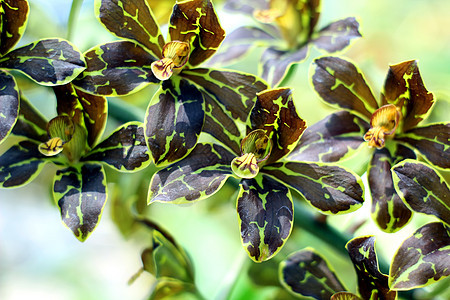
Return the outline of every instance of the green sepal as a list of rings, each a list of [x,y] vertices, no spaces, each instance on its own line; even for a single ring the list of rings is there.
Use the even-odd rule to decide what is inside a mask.
[[[148,166],[151,162],[150,154],[146,145],[143,124],[137,121],[124,124],[119,127],[107,138],[96,146],[83,157],[82,156],[81,161],[95,161],[105,163],[119,171],[125,172],[138,171]]]
[[[159,171],[154,174],[151,181],[148,198],[148,203],[158,202],[189,203],[203,199],[210,196],[219,190],[232,174],[230,166],[231,161],[234,157],[234,155],[219,145],[199,143],[190,154],[186,158]]]
[[[444,178],[434,170],[425,164],[414,160],[405,160],[392,167],[393,179],[397,193],[410,209],[417,212],[435,216],[450,225],[450,189]]]
[[[153,75],[151,68],[151,63],[158,59],[138,44],[128,41],[117,41],[95,46],[84,53],[87,66],[86,70],[73,82],[79,88],[89,93],[106,96],[112,96],[125,95],[136,92],[151,83],[157,83],[161,82]]]
[[[282,183],[269,176],[259,174],[254,178],[241,180],[237,203],[237,210],[242,244],[251,259],[256,262],[262,262],[271,258],[279,252],[289,237],[292,230],[293,216],[293,203],[291,194],[289,188]]]
[[[294,150],[289,154],[288,159],[298,161],[333,162],[343,161],[351,157],[359,151],[364,143],[363,135],[369,128],[369,124],[365,121],[354,115],[346,111],[341,111],[329,115],[318,122],[306,128]]]
[[[285,77],[288,73],[289,69],[294,65],[303,62],[307,58],[309,51],[310,46],[307,44],[300,48],[293,51],[289,51],[281,50],[276,47],[270,47],[266,49],[263,53],[261,57],[259,68],[259,72],[262,78],[268,82],[272,87],[277,87]]]
[[[361,298],[354,294],[349,292],[338,292],[338,293],[331,295],[333,296],[329,299],[332,300],[362,300]]]
[[[397,299],[397,292],[390,290],[388,284],[388,276],[383,274],[379,270],[377,257],[375,249],[375,238],[372,236],[365,236],[351,239],[346,245],[346,248],[353,263],[358,279],[358,289],[360,294],[363,299],[380,299],[393,300]]]
[[[264,166],[262,172],[269,174],[296,190],[313,206],[322,212],[328,214],[340,214],[352,212],[360,208],[364,201],[364,187],[360,177],[350,170],[333,164],[297,162],[282,162]]]
[[[303,132],[306,128],[306,122],[298,116],[292,97],[292,91],[288,88],[281,88],[277,89],[267,90],[257,94],[257,99],[255,105],[250,114],[250,126],[252,130],[263,129],[272,141],[272,150],[270,156],[267,160],[267,164],[277,161],[288,154],[294,148]]]
[[[178,76],[173,76],[168,80],[164,81],[161,87],[154,95],[148,106],[144,122],[146,141],[156,165],[161,166],[176,162],[188,155],[190,151],[194,148],[196,144],[204,123],[204,115],[205,107],[204,98],[197,85]]]
[[[213,55],[217,50],[225,37],[225,32],[221,26],[212,3],[210,0],[189,0],[178,2],[174,5],[172,14],[169,25],[169,35],[171,42],[176,40],[189,43],[191,51],[189,58],[188,65],[192,66],[196,66],[203,62]]]
[[[432,93],[427,91],[425,87],[418,69],[417,61],[411,60],[390,66],[385,82],[384,89],[382,96],[382,105],[389,103],[393,104],[402,109],[403,120],[402,121],[402,131],[405,132],[414,127],[426,117],[434,102],[434,97]]]
[[[279,279],[283,287],[295,296],[306,296],[321,300],[329,300],[332,295],[338,292],[346,290],[326,260],[317,252],[313,249],[309,247],[293,253],[280,263],[279,268]]]
[[[11,50],[18,42],[21,38],[25,30],[27,24],[29,13],[29,3],[25,0],[16,0],[14,1],[1,1],[0,4],[1,15],[0,19],[1,23],[0,28],[0,56],[2,56]]]
[[[67,83],[71,81],[76,77],[86,68],[86,64],[82,54],[76,47],[67,40],[54,38],[56,39],[44,39],[33,42],[9,52],[0,58],[0,67],[8,69],[12,69],[20,71],[39,84],[49,86],[59,85]]]
[[[419,151],[430,163],[439,168],[450,169],[450,123],[443,123],[441,124],[434,124],[422,127],[416,127],[406,132],[396,135],[395,139],[399,141],[407,143],[411,146]]]
[[[150,273],[156,277],[156,279],[169,278],[176,279],[186,283],[194,283],[194,271],[190,260],[183,248],[178,245],[172,236],[158,227],[155,228],[154,224],[147,220],[142,220],[143,224],[150,227],[152,229],[152,236],[151,245],[143,250],[141,257],[144,270]]]
[[[152,52],[155,57],[162,58],[162,49],[165,43],[158,24],[150,7],[148,1],[142,0],[127,1],[107,0],[95,0],[95,10],[97,18],[105,27],[109,31],[118,37],[124,38],[138,43],[142,45]]]
[[[353,40],[361,37],[359,30],[359,24],[357,20],[353,17],[347,17],[349,18],[342,19],[329,24],[313,35],[312,43],[318,48],[327,52],[330,53],[341,51],[348,47]]]
[[[12,134],[19,136],[23,136],[35,141],[44,142],[48,139],[47,128],[47,124],[48,122],[46,118],[30,103],[26,97],[21,93],[20,96],[20,102],[19,115],[17,121],[12,130]]]
[[[57,99],[57,111],[58,115],[66,115],[72,118],[74,122],[86,128],[87,134],[87,145],[92,148],[97,142],[105,129],[107,117],[107,102],[105,97],[88,94],[75,87],[73,84],[69,83],[69,84],[53,87],[53,89]]]
[[[19,91],[18,86],[13,76],[5,72],[0,70],[0,145],[4,140],[9,135],[17,121],[19,113]]]
[[[238,120],[244,123],[246,122],[249,114],[254,105],[256,98],[256,93],[260,92],[268,88],[268,85],[261,79],[251,74],[235,71],[199,68],[193,69],[183,70],[180,75],[194,82],[210,95],[212,99],[221,105],[225,110],[234,120]]]
[[[414,234],[404,241],[397,251],[393,258],[390,268],[389,286],[394,290],[409,290],[415,288],[419,288],[440,280],[450,275],[450,228],[442,223],[437,222],[427,224],[418,229]]]
[[[6,188],[22,186],[32,181],[40,172],[45,164],[50,161],[38,151],[39,143],[31,141],[22,141],[15,145],[0,156],[0,187]]]
[[[53,197],[60,210],[62,220],[66,227],[72,231],[77,239],[83,242],[91,235],[100,220],[107,198],[107,190],[105,173],[103,167],[98,164],[77,164],[61,170],[58,170],[54,178],[53,191]]]
[[[396,232],[405,226],[410,220],[412,216],[411,212],[398,195],[396,191],[392,176],[391,167],[396,163],[402,160],[410,158],[415,158],[415,154],[412,150],[393,141],[388,141],[385,148],[375,150],[369,165],[368,174],[369,187],[371,192],[372,200],[371,217],[381,230],[390,233]]]
[[[310,71],[314,89],[324,101],[339,108],[347,110],[367,120],[371,118],[372,114],[378,107],[377,101],[374,97],[372,92],[367,84],[362,72],[351,62],[337,57],[328,56],[315,59]]]

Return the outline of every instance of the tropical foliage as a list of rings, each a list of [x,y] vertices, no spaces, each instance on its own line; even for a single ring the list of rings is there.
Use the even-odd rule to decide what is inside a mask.
[[[332,5],[320,0],[290,0],[224,1],[202,0],[162,1],[138,0],[95,0],[89,13],[97,21],[100,42],[80,46],[81,53],[72,40],[72,31],[83,23],[78,20],[82,1],[72,0],[67,37],[31,39],[25,31],[33,4],[25,0],[0,0],[0,192],[48,183],[50,194],[34,195],[38,198],[51,198],[65,227],[81,242],[97,240],[93,230],[104,227],[100,220],[107,210],[123,238],[138,248],[132,258],[141,254],[139,264],[128,283],[135,284],[147,275],[152,281],[145,288],[148,299],[236,299],[240,298],[299,299],[446,299],[450,264],[450,190],[448,182],[450,165],[450,125],[447,113],[449,105],[440,92],[429,92],[424,82],[433,87],[433,81],[420,74],[417,60],[407,57],[389,66],[378,99],[367,82],[378,80],[366,63],[339,56],[353,44],[364,43],[358,18],[350,16],[333,21],[328,17]],[[234,263],[215,296],[204,292],[202,285],[216,274],[213,266],[198,270],[203,261],[218,264],[228,255]],[[250,24],[236,23],[227,35],[228,24],[218,21],[225,12]],[[309,97],[295,91],[309,81],[312,92]],[[227,240],[217,227],[222,222],[232,232]],[[296,72],[309,66],[309,76],[302,81]],[[339,112],[310,101],[312,95]],[[39,102],[33,90],[43,91],[45,103]],[[175,234],[180,227],[192,228],[188,235]],[[192,248],[203,250],[201,258],[191,255]],[[12,202],[12,197],[1,197],[0,204]],[[380,231],[376,235],[369,228],[373,222]],[[242,245],[236,253],[231,250],[236,243]],[[308,116],[312,106],[318,118]],[[232,219],[221,216],[234,210]],[[256,70],[247,61],[257,61]],[[376,247],[375,239],[387,249]],[[20,197],[13,202],[21,206]]]

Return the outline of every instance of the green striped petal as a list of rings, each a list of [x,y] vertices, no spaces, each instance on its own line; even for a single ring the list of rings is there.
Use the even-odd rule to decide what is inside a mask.
[[[127,172],[140,170],[146,167],[151,163],[150,154],[146,145],[144,134],[144,129],[142,123],[138,122],[130,122],[120,126],[107,138],[102,142],[94,147],[90,152],[81,159],[81,161],[92,161],[103,162],[119,171]]]
[[[86,128],[88,136],[88,146],[93,147],[101,136],[105,128],[107,117],[107,103],[105,97],[89,94],[82,91],[70,83],[69,84],[53,87],[57,100],[57,111],[58,115],[69,115],[76,123],[81,124]]]
[[[399,230],[408,223],[411,218],[412,214],[396,192],[392,176],[391,167],[397,162],[409,158],[415,158],[414,152],[410,149],[396,143],[389,143],[384,149],[377,149],[374,153],[369,165],[368,174],[368,178],[372,199],[371,217],[381,230],[391,233]],[[391,151],[388,147],[392,148]]]
[[[403,120],[403,125],[402,130],[407,131],[415,126],[426,117],[434,102],[434,97],[432,93],[427,91],[425,87],[418,69],[417,61],[412,60],[390,66],[386,79],[382,96],[382,104],[392,103],[402,108]]]
[[[260,92],[268,88],[267,84],[256,76],[247,73],[235,71],[208,69],[202,68],[183,70],[180,75],[194,82],[203,89],[216,101],[225,108],[226,112],[230,114],[233,119],[238,120],[245,123],[251,110],[254,105],[256,98],[256,93]]]
[[[303,62],[307,58],[309,51],[309,45],[307,44],[302,47],[293,51],[278,50],[280,49],[273,47],[267,48],[263,53],[261,57],[260,66],[260,71],[261,77],[269,83],[272,87],[276,87],[280,84],[283,79],[287,74],[290,67],[296,64]]]
[[[442,279],[450,275],[450,228],[439,222],[427,224],[418,229],[414,234],[404,241],[393,258],[390,269],[389,287],[394,290],[408,290],[425,286]]]
[[[349,292],[339,292],[335,294],[334,293],[330,300],[361,300],[361,298],[354,294]]]
[[[332,23],[323,28],[316,34],[313,35],[314,37],[312,41],[317,48],[324,50],[329,53],[341,51],[347,47],[353,40],[361,37],[359,30],[359,24],[354,17],[350,17],[345,19],[339,20]]]
[[[282,183],[266,175],[259,175],[251,179],[243,179],[240,183],[240,189],[237,201],[237,210],[242,244],[245,249],[252,260],[256,262],[262,262],[271,258],[279,252],[287,240],[292,230],[293,216],[293,204],[291,194],[288,188]]]
[[[417,127],[410,130],[409,131],[395,136],[396,140],[407,143],[417,150],[432,164],[439,168],[450,169],[450,123],[443,123],[441,124],[434,124],[422,127]]]
[[[14,1],[1,1],[0,4],[1,15],[0,20],[1,20],[0,41],[0,56],[2,56],[12,49],[18,42],[22,36],[25,30],[27,24],[29,12],[29,3],[25,0],[16,0]]]
[[[248,26],[242,26],[233,31],[229,34],[227,34],[217,53],[209,59],[206,64],[210,66],[219,65],[224,65],[222,66],[231,65],[241,59],[253,49],[259,46],[268,46],[276,41],[276,38],[260,28]]]
[[[269,174],[296,190],[301,194],[316,208],[327,214],[340,214],[352,212],[360,208],[363,203],[363,185],[361,180],[358,175],[347,169],[336,165],[320,163],[288,162],[265,165],[261,172]]]
[[[434,170],[425,164],[414,160],[404,160],[392,168],[395,187],[402,200],[414,211],[435,216],[450,225],[450,189],[444,178]]]
[[[309,247],[293,253],[280,263],[279,268],[279,275],[281,284],[290,292],[295,295],[300,296],[311,297],[315,299],[324,300],[329,300],[332,295],[341,291],[346,291],[343,285],[339,280],[335,273],[323,257],[313,249]]]
[[[322,57],[315,60],[312,66],[312,83],[315,90],[324,101],[332,105],[352,112],[362,117],[367,120],[370,120],[372,113],[379,107],[361,71],[351,62],[337,57]]]
[[[100,220],[107,197],[106,179],[104,170],[102,166],[98,164],[78,164],[62,170],[58,170],[54,178],[53,191],[53,196],[60,210],[63,223],[73,232],[77,239],[83,242],[87,239],[97,226]]]
[[[171,41],[180,41],[189,43],[191,50],[188,63],[191,66],[196,66],[211,57],[216,51],[225,37],[225,32],[222,28],[217,17],[213,4],[210,0],[189,0],[175,3],[169,25],[169,35]]]
[[[270,156],[267,161],[268,164],[277,161],[288,154],[296,145],[301,135],[306,128],[306,122],[298,116],[292,97],[292,91],[288,88],[280,88],[278,89],[267,90],[257,94],[257,100],[254,107],[251,112],[250,117],[250,126],[252,130],[263,129],[272,141],[272,150]]]
[[[171,299],[178,299],[201,300],[205,300],[199,293],[193,283],[185,282],[181,281],[177,279],[169,278],[160,278],[152,287],[152,291],[148,299],[148,300]]]
[[[42,85],[51,86],[63,84],[70,82],[82,72],[86,67],[85,61],[80,51],[68,41],[61,39],[42,39],[26,45],[9,52],[0,59],[0,65],[2,68],[18,70],[22,72],[33,80]]]
[[[174,76],[169,79],[164,81],[161,87],[154,95],[147,109],[144,123],[146,140],[153,157],[155,164],[161,166],[176,162],[186,156],[194,148],[196,144],[204,123],[204,115],[205,107],[204,98],[197,85],[178,76]]]
[[[28,141],[22,141],[12,147],[0,156],[0,187],[6,188],[22,186],[32,181],[40,172],[45,164],[50,160],[40,153],[38,149],[39,143]]]
[[[117,36],[123,38],[136,42],[142,45],[152,52],[155,57],[162,58],[161,52],[165,42],[148,2],[144,0],[125,1],[123,0],[95,0],[95,9],[97,17],[102,24],[112,33]]]
[[[357,153],[361,148],[364,143],[363,137],[369,128],[369,124],[365,121],[354,115],[346,111],[341,111],[329,115],[320,121],[307,128],[302,135],[296,147],[288,156],[289,160],[302,161],[333,162],[342,161]]]
[[[152,178],[150,185],[148,200],[149,203],[157,202],[188,203],[206,198],[218,191],[232,174],[230,164],[235,155],[218,145],[199,143],[190,154],[186,158],[155,173]]]
[[[106,96],[126,95],[137,91],[152,83],[157,83],[161,82],[153,75],[151,68],[151,63],[158,59],[150,53],[146,51],[142,46],[128,41],[117,41],[109,43],[98,45],[84,53],[87,65],[86,69],[73,83],[86,92]]]
[[[17,84],[13,76],[5,72],[0,70],[0,143],[2,143],[9,134],[13,128],[17,120],[19,112],[19,92]]]
[[[20,104],[19,115],[17,121],[12,130],[12,134],[19,136],[23,136],[35,141],[44,142],[48,140],[47,126],[48,122],[46,118],[29,102],[21,92],[20,97]]]
[[[379,270],[377,257],[375,249],[375,237],[371,236],[366,236],[362,237],[358,237],[351,240],[347,243],[346,248],[352,261],[358,277],[358,289],[362,299],[380,299],[393,300],[397,299],[397,292],[390,290],[388,284],[389,276],[382,274]]]

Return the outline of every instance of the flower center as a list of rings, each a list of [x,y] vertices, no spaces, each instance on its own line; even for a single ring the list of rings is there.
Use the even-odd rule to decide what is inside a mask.
[[[60,153],[63,149],[64,144],[71,140],[73,134],[75,129],[73,121],[67,116],[58,116],[53,119],[49,122],[47,126],[47,130],[49,137],[48,141],[39,145],[38,149],[43,155],[48,156],[54,156]]]
[[[181,69],[187,62],[189,57],[190,51],[190,47],[188,43],[179,41],[172,41],[165,44],[163,48],[162,54],[163,58],[159,60],[152,63],[151,66],[152,71],[156,78],[160,80],[166,80],[170,78],[174,72],[174,69]]]
[[[270,155],[272,148],[272,142],[262,129],[258,129],[251,132],[242,140],[241,145],[241,156],[234,158],[231,164],[232,169],[234,173],[238,176],[242,178],[254,178],[258,173],[260,168],[258,164],[268,159]]]
[[[401,114],[395,105],[389,104],[381,107],[374,112],[371,118],[370,123],[371,127],[364,136],[364,140],[367,141],[370,147],[375,147],[379,149],[383,148],[385,144],[385,138],[394,135],[397,128],[399,124],[401,118]]]

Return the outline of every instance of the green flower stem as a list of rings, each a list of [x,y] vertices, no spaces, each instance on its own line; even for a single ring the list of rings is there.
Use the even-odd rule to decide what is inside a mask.
[[[73,32],[75,24],[82,6],[83,0],[73,0],[72,3],[70,12],[68,20],[67,31],[67,39],[70,41],[73,36]]]

